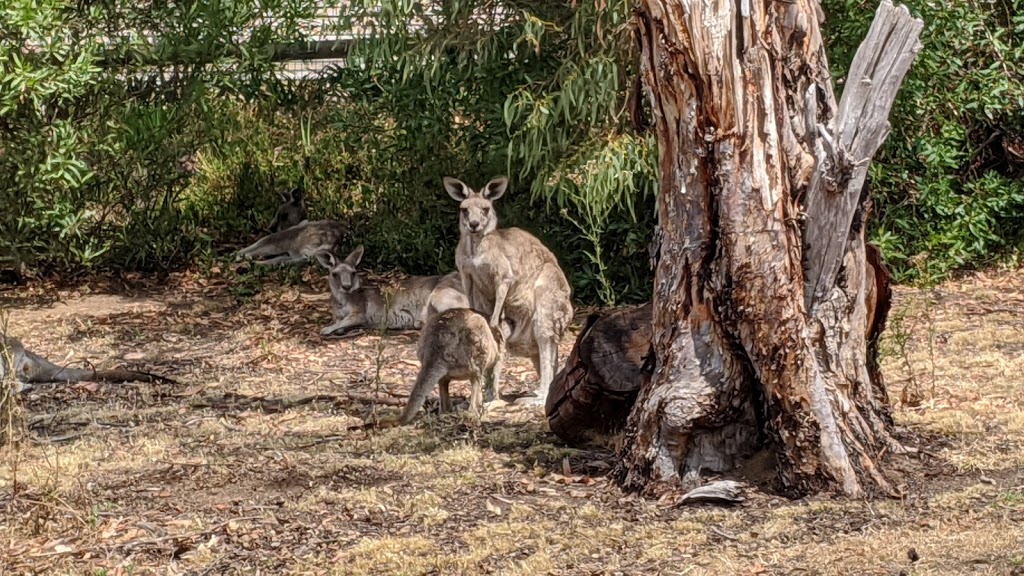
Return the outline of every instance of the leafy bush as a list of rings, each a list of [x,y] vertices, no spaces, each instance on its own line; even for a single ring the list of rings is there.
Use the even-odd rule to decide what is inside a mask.
[[[184,218],[180,197],[190,182],[186,160],[194,151],[220,137],[218,101],[251,98],[273,83],[269,51],[260,49],[278,40],[277,30],[309,14],[284,1],[244,4],[194,3],[153,6],[118,0],[97,5],[59,0],[9,0],[0,11],[0,200],[7,209],[0,213],[0,255],[6,260],[66,272],[107,267],[143,270],[163,269],[191,260],[204,243],[196,222]],[[275,25],[264,23],[264,9],[279,15]],[[235,50],[234,38],[249,36],[245,50]],[[235,70],[223,75],[221,66]]]
[[[892,131],[871,168],[871,188],[877,211],[871,232],[898,280],[935,281],[962,267],[984,265],[1010,249],[1020,248],[1024,233],[1024,15],[1024,0],[1003,0],[938,3],[909,0],[908,7],[926,23],[921,38],[923,46],[904,83],[891,117]],[[827,0],[824,5],[827,16],[826,29],[834,76],[844,75],[873,18],[876,2]]]
[[[478,186],[499,173],[511,176],[512,190],[498,202],[502,226],[521,226],[539,236],[558,256],[581,303],[637,302],[650,296],[648,248],[655,220],[656,148],[652,135],[637,135],[629,127],[627,89],[637,70],[630,1],[591,3],[461,1],[443,4],[441,14],[426,14],[420,2],[356,0],[345,3],[336,31],[373,30],[350,47],[348,66],[330,69],[314,82],[289,82],[275,76],[277,48],[305,37],[310,19],[327,4],[310,0],[146,5],[114,0],[94,6],[62,0],[9,0],[0,11],[0,197],[0,258],[62,273],[103,269],[162,270],[216,257],[255,239],[273,215],[281,191],[303,183],[313,218],[344,218],[352,229],[350,244],[365,244],[367,267],[439,274],[454,269],[458,209],[439,183],[448,174]],[[1024,0],[1002,0],[935,6],[914,0],[910,6],[925,18],[924,46],[903,87],[892,117],[893,131],[870,172],[877,213],[871,233],[901,280],[932,280],[1019,246],[1024,232],[1024,14]],[[874,15],[875,2],[826,0],[827,33],[835,77],[841,78]]]

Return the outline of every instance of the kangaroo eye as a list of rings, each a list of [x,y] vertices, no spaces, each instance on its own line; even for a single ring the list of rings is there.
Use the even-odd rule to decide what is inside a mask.
[[[484,207],[483,210],[483,215],[486,216],[489,214],[490,208],[486,207]]]

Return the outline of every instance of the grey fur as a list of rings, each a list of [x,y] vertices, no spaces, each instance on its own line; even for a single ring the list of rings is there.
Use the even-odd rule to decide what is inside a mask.
[[[268,233],[274,233],[297,225],[304,221],[308,220],[308,211],[305,201],[305,194],[303,188],[297,187],[286,193],[280,193],[283,202],[276,211],[274,218],[268,228]]]
[[[449,309],[458,308],[470,308],[468,297],[463,293],[462,282],[459,273],[455,271],[440,278],[436,287],[432,290],[422,313],[423,322],[428,322],[432,316]]]
[[[321,251],[336,251],[346,230],[345,226],[337,221],[329,220],[310,221],[306,220],[295,226],[267,235],[237,253],[236,260],[263,258],[255,263],[262,265],[274,266],[303,263]]]
[[[364,247],[360,245],[342,261],[330,251],[317,252],[316,257],[320,264],[329,270],[330,301],[333,323],[320,331],[322,336],[339,335],[349,330],[360,327],[376,328],[382,325],[389,330],[403,330],[422,329],[425,314],[430,308],[432,295],[437,289],[436,306],[450,307],[450,301],[458,298],[451,293],[462,288],[453,273],[446,276],[410,276],[399,281],[389,302],[385,302],[384,292],[381,286],[364,285],[357,267],[363,255]]]
[[[490,401],[497,395],[502,367],[503,342],[508,333],[508,325],[503,323],[503,332],[492,331],[485,316],[466,308],[453,308],[444,310],[431,316],[424,326],[418,343],[417,354],[421,366],[408,401],[399,420],[402,425],[410,423],[424,403],[427,396],[436,386],[439,392],[441,412],[450,412],[452,408],[449,392],[449,383],[453,380],[467,380],[471,381],[470,411],[478,416],[482,415],[485,401]]]
[[[498,223],[492,202],[504,195],[508,182],[506,177],[493,178],[479,193],[455,178],[444,177],[444,185],[449,194],[460,203],[460,240],[456,254],[456,263],[462,279],[463,291],[469,299],[471,308],[490,317],[489,325],[495,329],[504,318],[511,322],[513,330],[507,341],[507,350],[513,355],[531,358],[538,375],[537,397],[520,399],[523,404],[543,405],[557,368],[559,342],[572,319],[571,288],[553,253],[531,234],[519,228],[498,229]]]
[[[62,382],[67,383],[85,381],[155,382],[176,383],[172,379],[144,372],[123,370],[93,370],[69,368],[55,365],[44,358],[27,350],[19,340],[0,334],[0,382],[7,377],[8,366],[13,366],[13,374],[18,385],[16,392],[22,392],[30,389],[32,384]]]

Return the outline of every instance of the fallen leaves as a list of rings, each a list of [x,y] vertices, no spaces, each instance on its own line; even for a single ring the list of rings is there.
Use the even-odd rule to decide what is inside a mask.
[[[57,337],[29,342],[51,358],[91,358],[102,368],[111,361],[142,361],[181,379],[184,385],[170,389],[147,385],[45,389],[28,400],[31,431],[65,439],[62,444],[26,448],[16,496],[0,490],[0,571],[15,573],[105,573],[109,576],[174,571],[199,574],[319,572],[334,557],[351,573],[374,573],[374,567],[352,565],[351,550],[363,547],[371,560],[381,547],[392,546],[409,573],[549,573],[697,574],[854,573],[898,574],[911,542],[922,555],[914,569],[935,571],[937,559],[948,558],[947,570],[974,570],[958,557],[984,557],[995,572],[1011,567],[991,550],[1012,548],[1001,539],[1022,522],[1015,469],[932,476],[934,467],[907,472],[911,491],[924,484],[951,498],[977,484],[993,491],[950,505],[927,493],[897,503],[791,502],[752,493],[741,507],[677,507],[682,491],[666,494],[662,504],[620,492],[609,477],[615,458],[609,450],[571,451],[552,441],[542,422],[512,407],[490,413],[480,426],[432,415],[402,429],[362,427],[365,421],[389,422],[400,410],[416,373],[415,334],[364,334],[337,340],[320,339],[318,330],[329,317],[323,288],[265,285],[252,298],[234,298],[230,282],[215,278],[192,284],[176,280],[134,303],[94,294],[41,313],[15,311],[15,329],[30,335],[47,331]],[[970,409],[989,416],[1019,411],[1020,395],[1012,386],[996,395],[980,379],[963,385],[944,381],[913,415]],[[1018,440],[985,420],[984,436],[997,438],[980,449],[961,432],[951,433],[942,460],[998,448],[994,457],[1013,459],[1021,454]],[[502,392],[531,391],[536,377],[528,360],[513,359]],[[414,538],[427,538],[431,547],[420,558],[407,547]],[[995,313],[971,318],[1003,322],[1008,315]],[[1020,367],[998,357],[1009,378]],[[465,383],[453,383],[453,395],[466,397]],[[997,290],[979,305],[999,306]],[[951,328],[950,346],[964,336]]]

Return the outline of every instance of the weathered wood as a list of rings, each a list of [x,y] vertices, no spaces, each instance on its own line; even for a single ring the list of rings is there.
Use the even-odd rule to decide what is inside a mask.
[[[852,63],[834,122],[815,124],[823,145],[819,148],[815,172],[806,195],[807,228],[804,239],[807,267],[805,290],[805,307],[812,311],[825,299],[835,280],[848,246],[848,237],[871,159],[885,140],[890,128],[888,118],[899,87],[921,47],[919,36],[924,22],[911,17],[905,5],[896,7],[888,0],[882,0],[867,37],[859,47]]]
[[[867,370],[872,386],[874,398],[879,407],[880,415],[888,425],[892,425],[888,396],[879,362],[879,342],[881,333],[885,328],[892,301],[891,276],[882,259],[880,250],[872,244],[865,244],[868,277],[865,301],[868,309],[867,348]]]
[[[873,102],[858,109],[849,103],[838,117],[818,22],[821,13],[816,1],[681,2],[677,0],[644,0],[639,27],[643,48],[641,68],[651,102],[659,147],[659,255],[654,284],[652,341],[657,363],[649,385],[642,388],[627,423],[617,475],[627,489],[649,489],[663,482],[694,482],[702,472],[730,467],[758,446],[760,429],[768,431],[783,485],[798,493],[836,486],[851,497],[865,493],[865,485],[892,491],[874,460],[877,454],[903,450],[889,432],[884,408],[869,373],[867,338],[874,330],[878,308],[869,302],[868,284],[879,287],[866,262],[862,223],[853,231],[863,177],[856,181],[852,211],[845,200],[821,199],[829,186],[845,191],[856,171],[864,168],[886,133],[878,128],[884,122],[896,90],[912,58],[919,25],[910,25],[907,11],[881,8],[861,58],[870,63],[891,62],[886,73],[857,64],[883,85],[869,91]],[[799,214],[814,205],[806,230],[801,228]],[[833,116],[842,120],[834,136],[827,129]],[[820,229],[824,221],[833,223],[828,236]],[[806,303],[813,286],[813,311]]]
[[[570,444],[582,444],[605,435],[613,434],[622,428],[644,381],[649,374],[649,356],[651,340],[651,304],[647,304],[590,315],[580,333],[565,365],[552,382],[546,402],[546,413],[551,431]]]
[[[722,504],[736,504],[744,501],[745,499],[742,495],[743,484],[730,480],[719,480],[694,489],[683,495],[677,502],[679,506],[691,504],[705,503]]]

